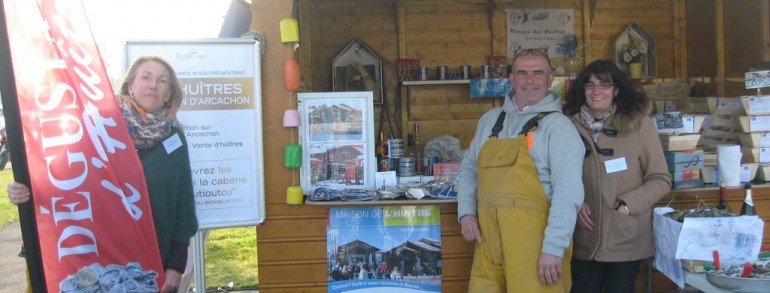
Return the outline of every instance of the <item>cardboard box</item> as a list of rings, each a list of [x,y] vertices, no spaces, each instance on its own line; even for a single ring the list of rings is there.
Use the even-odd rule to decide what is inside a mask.
[[[740,97],[740,99],[747,116],[748,115],[770,115],[770,96],[744,96]]]
[[[766,132],[770,131],[770,115],[754,115],[750,116],[738,116],[742,132],[746,133],[757,132]]]
[[[739,137],[742,147],[753,148],[770,147],[770,132],[757,132],[753,133],[744,133],[739,135]]]
[[[704,166],[704,153],[702,149],[691,149],[693,150],[673,151],[664,151],[664,155],[666,160],[669,171],[698,170],[702,169]]]
[[[706,184],[714,184],[715,182],[719,182],[718,177],[718,172],[716,164],[709,164],[707,163],[701,171],[701,175],[704,180],[705,185]]]
[[[676,109],[685,113],[702,114],[710,114],[709,110],[708,99],[705,97],[688,97],[683,99],[676,99],[671,101],[674,103]]]
[[[703,178],[701,174],[701,169],[688,169],[690,170],[686,170],[669,172],[671,174],[672,178],[672,182],[679,182],[696,180],[700,179],[702,180]]]
[[[700,134],[689,134],[685,135],[659,135],[661,142],[664,151],[673,151],[690,150],[695,149],[699,140],[701,136]]]
[[[744,163],[742,164],[741,165],[741,182],[750,182],[754,180],[755,179],[758,172],[759,167],[759,163]]]
[[[745,148],[745,147],[741,149],[742,155],[742,162],[747,163],[770,163],[770,148]]]
[[[677,135],[680,134],[691,134],[700,133],[704,121],[707,116],[703,115],[686,114],[672,113],[659,113],[655,115],[656,121],[656,125],[659,134]],[[665,126],[660,125],[660,120],[665,118],[667,114],[679,114],[681,118],[682,123],[681,127],[675,128],[664,128]],[[671,117],[677,117],[675,116],[668,116]]]
[[[729,115],[745,115],[745,111],[741,102],[740,97],[708,97],[709,112],[712,114]]]
[[[740,179],[741,182],[750,182],[755,180],[758,176],[758,172],[760,165],[759,163],[742,163],[740,169],[741,174]],[[701,169],[701,174],[706,184],[716,184],[721,181],[719,181],[719,176],[717,166],[716,164],[709,164],[707,162],[703,169]]]
[[[705,182],[703,178],[699,178],[697,179],[692,180],[676,181],[672,181],[672,190],[676,190],[694,188],[704,187],[705,186]]]
[[[758,167],[757,173],[755,177],[755,180],[764,181],[770,181],[770,164],[759,164]]]
[[[698,260],[683,259],[682,261],[681,259],[682,269],[683,269],[689,272],[694,273],[703,273],[705,272],[704,265],[704,261]]]

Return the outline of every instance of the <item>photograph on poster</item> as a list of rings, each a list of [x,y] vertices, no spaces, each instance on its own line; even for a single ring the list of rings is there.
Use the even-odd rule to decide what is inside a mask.
[[[329,187],[334,186],[347,187],[351,187],[363,185],[364,180],[365,148],[362,144],[349,144],[322,143],[318,144],[310,144],[307,150],[310,154],[311,180],[311,184],[315,187]]]
[[[310,142],[333,141],[359,141],[363,140],[363,101],[354,99],[331,99],[329,100],[310,100],[306,106],[310,134],[308,138]]]
[[[329,225],[327,229],[327,276],[329,292],[383,292],[390,290],[401,292],[407,289],[411,292],[441,292],[442,264],[440,213],[438,206],[392,206],[390,207],[355,207],[331,208],[329,212]]]

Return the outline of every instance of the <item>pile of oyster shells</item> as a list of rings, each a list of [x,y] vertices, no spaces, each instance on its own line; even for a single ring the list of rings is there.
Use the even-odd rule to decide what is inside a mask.
[[[753,263],[753,267],[752,272],[749,278],[766,279],[770,279],[770,260],[760,260],[760,261]],[[743,265],[730,265],[732,266],[723,267],[717,270],[710,271],[714,274],[731,277],[742,278],[743,269]]]
[[[664,214],[664,216],[668,217],[675,220],[679,222],[683,222],[684,218],[693,217],[691,218],[700,217],[732,217],[737,215],[730,213],[726,211],[714,208],[702,207],[703,206],[693,209],[680,209]]]
[[[131,292],[144,293],[149,293],[158,292],[159,288],[157,282],[158,273],[154,271],[143,271],[140,265],[135,262],[130,262],[125,266],[110,264],[103,268],[98,262],[79,269],[76,273],[65,278],[59,285],[61,293],[94,293],[98,292],[117,293]]]

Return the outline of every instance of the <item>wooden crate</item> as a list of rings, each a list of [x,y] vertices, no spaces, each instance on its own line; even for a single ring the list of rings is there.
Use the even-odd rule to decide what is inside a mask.
[[[685,135],[659,135],[661,142],[664,151],[675,151],[690,150],[695,149],[699,140],[701,136],[700,134],[689,134]]]
[[[740,99],[746,114],[749,115],[770,115],[770,96],[741,96]]]
[[[770,132],[757,132],[753,133],[748,133],[740,134],[739,137],[742,147],[753,148],[770,147]]]

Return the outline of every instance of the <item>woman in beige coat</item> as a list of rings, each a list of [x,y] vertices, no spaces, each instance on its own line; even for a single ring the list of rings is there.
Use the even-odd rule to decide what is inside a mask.
[[[670,191],[671,180],[656,129],[650,116],[651,103],[643,92],[610,60],[597,60],[588,65],[575,79],[572,87],[567,94],[563,108],[564,114],[571,118],[586,145],[586,155],[583,167],[583,177],[585,192],[585,200],[578,214],[577,225],[573,238],[574,248],[572,263],[573,292],[635,292],[635,282],[642,260],[654,255],[652,232],[652,206]]]

